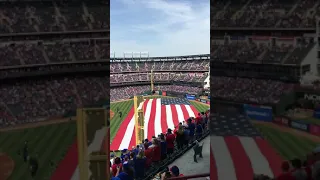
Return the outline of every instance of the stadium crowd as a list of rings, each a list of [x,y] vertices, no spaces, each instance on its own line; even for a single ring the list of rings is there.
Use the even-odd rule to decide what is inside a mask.
[[[0,66],[4,67],[9,66],[17,66],[32,65],[41,64],[60,63],[64,63],[82,61],[105,60],[109,59],[109,52],[106,50],[109,45],[109,40],[105,38],[98,38],[94,39],[68,39],[53,41],[20,41],[1,43],[0,46]]]
[[[300,64],[309,52],[315,45],[314,39],[309,37],[299,37],[291,38],[279,37],[274,39],[270,38],[250,36],[237,36],[233,37],[227,36],[225,37],[216,37],[212,42],[213,46],[212,47],[212,59],[215,61],[223,61],[230,60],[237,61],[243,63],[247,62],[264,63],[294,64]]]
[[[211,86],[211,96],[214,98],[221,98],[229,100],[241,102],[264,103],[277,103],[282,95],[286,93],[291,92],[294,90],[295,85],[282,82],[269,80],[259,79],[240,78],[234,77],[222,77],[212,76],[211,79],[212,82],[215,82],[215,86]]]
[[[133,72],[150,72],[151,70],[158,71],[188,71],[192,70],[194,71],[198,70],[203,71],[209,71],[210,66],[210,62],[208,59],[204,60],[179,60],[175,61],[163,59],[163,61],[150,61],[152,62],[146,61],[143,62],[139,61],[115,62],[110,63],[110,72],[112,73]]]
[[[0,28],[0,34],[21,33],[55,32],[78,31],[98,30],[109,29],[109,17],[107,9],[107,2],[98,1],[87,3],[83,1],[81,5],[77,5],[70,3],[62,2],[40,1],[38,2],[33,2],[14,4],[3,2],[1,2],[0,13],[0,17],[2,26]]]
[[[203,82],[208,75],[208,73],[181,73],[173,72],[171,73],[153,73],[153,78],[154,82],[165,81],[174,81],[193,82]],[[137,82],[150,81],[151,75],[148,73],[134,73],[130,74],[111,74],[110,77],[110,82],[111,84],[116,83]]]
[[[142,86],[130,86],[115,88],[111,88],[110,91],[110,101],[115,101],[125,99],[127,99],[135,95],[144,93],[145,92],[150,91],[150,86],[148,85],[144,85]],[[204,89],[197,87],[186,86],[178,85],[161,85],[155,87],[155,90],[167,91],[178,92],[183,93],[196,94],[202,91]]]
[[[315,28],[316,17],[320,15],[320,6],[318,1],[310,0],[299,1],[299,0],[290,1],[284,0],[278,0],[262,1],[258,0],[244,1],[236,1],[228,0],[226,1],[213,1],[211,4],[212,19],[211,17],[212,24],[211,28],[218,27],[251,27],[270,28],[274,27],[281,28]]]
[[[152,139],[145,139],[143,143],[132,148],[132,150],[125,149],[121,151],[121,155],[117,156],[115,152],[111,153],[110,158],[110,166],[111,178],[112,180],[131,179],[150,179],[159,171],[159,167],[164,166],[171,163],[176,157],[181,155],[188,150],[188,146],[199,146],[198,142],[204,135],[205,137],[208,130],[207,126],[210,114],[210,111],[198,113],[197,118],[191,117],[185,121],[178,124],[174,130],[170,129],[169,128],[165,134],[159,134],[157,137],[153,136]],[[183,176],[182,172],[179,171],[179,167],[173,166],[163,170],[157,175],[157,179],[164,180],[171,177]]]

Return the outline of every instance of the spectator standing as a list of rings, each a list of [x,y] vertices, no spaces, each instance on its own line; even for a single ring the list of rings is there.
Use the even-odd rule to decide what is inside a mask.
[[[117,156],[114,160],[114,162],[111,168],[112,168],[112,173],[113,177],[116,177],[117,175],[117,173],[121,172],[122,166],[121,159],[118,157]]]
[[[143,178],[145,174],[146,161],[147,159],[145,155],[144,156],[144,151],[140,150],[142,151],[139,151],[139,152],[134,160],[134,164],[135,176],[138,180],[138,178]]]
[[[180,171],[178,167],[176,166],[172,166],[169,171],[171,175],[171,177],[176,177],[185,176],[182,174],[180,174]],[[161,180],[166,180],[167,179],[166,176],[166,172],[161,175]]]
[[[160,140],[161,154],[161,160],[164,160],[167,156],[167,144],[164,134],[160,134]]]
[[[185,137],[184,133],[184,129],[182,125],[179,125],[178,129],[176,133],[176,140],[178,148],[179,149],[181,149],[183,147],[184,141],[185,140],[184,137]]]
[[[188,121],[189,137],[190,142],[191,144],[194,140],[196,125],[195,127],[194,121],[193,123],[191,118],[190,118],[186,121]]]
[[[120,167],[117,167],[117,171],[116,176],[111,179],[114,180],[134,180],[134,173],[133,169],[128,163],[124,163],[122,167],[122,171]]]
[[[174,150],[174,146],[175,138],[174,134],[172,134],[172,130],[169,128],[167,131],[166,137],[167,149],[167,154],[169,155],[173,154]]]
[[[283,162],[281,166],[282,171],[282,175],[281,173],[277,178],[276,176],[276,180],[295,180],[291,173],[290,171],[289,173],[290,167],[290,166],[289,162],[285,161],[286,162]]]
[[[293,168],[293,170],[291,172],[293,176],[296,180],[308,180],[308,177],[306,172],[305,169],[302,168],[302,163],[300,159],[295,159],[291,161]]]

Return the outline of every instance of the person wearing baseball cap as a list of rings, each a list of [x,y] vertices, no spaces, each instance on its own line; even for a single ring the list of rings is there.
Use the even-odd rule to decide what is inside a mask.
[[[131,165],[127,163],[124,163],[122,167],[122,172],[119,166],[117,169],[117,176],[112,178],[111,180],[134,180],[134,172],[133,167],[129,166]]]
[[[176,177],[185,176],[182,174],[180,174],[180,171],[178,167],[174,165],[175,166],[172,166],[169,170],[169,171],[171,175],[171,177]],[[161,180],[165,180],[166,178],[166,173],[163,173],[161,176]]]

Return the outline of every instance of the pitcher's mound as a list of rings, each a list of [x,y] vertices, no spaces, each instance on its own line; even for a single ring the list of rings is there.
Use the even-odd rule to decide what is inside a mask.
[[[14,167],[14,162],[7,154],[3,153],[0,152],[0,179],[3,180],[7,180],[10,176],[13,171]]]

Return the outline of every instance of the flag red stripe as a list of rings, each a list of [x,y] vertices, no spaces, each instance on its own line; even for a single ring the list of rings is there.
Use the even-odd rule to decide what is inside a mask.
[[[196,117],[198,115],[199,111],[197,111],[197,109],[193,106],[191,105],[190,107],[194,113]]]
[[[189,114],[185,106],[186,105],[180,105],[182,112],[183,112],[184,120],[187,120],[189,118]]]
[[[236,174],[236,175],[238,179],[236,180],[246,180],[253,179],[253,174],[254,174],[253,170],[251,166],[251,162],[238,137],[234,136],[230,136],[224,138],[229,150],[230,154],[232,158]]]
[[[146,112],[146,108],[148,103],[150,99],[146,99],[144,102],[143,107],[143,112],[145,113]],[[144,113],[144,115],[145,115],[145,114]]]
[[[134,128],[131,140],[130,139],[130,143],[128,149],[130,149],[131,150],[133,146],[136,146],[136,138],[135,131],[136,133],[135,129],[136,128]]]
[[[179,123],[177,111],[175,105],[170,105],[170,106],[172,113],[172,117],[175,128]]]
[[[146,138],[148,138],[150,140],[153,138],[151,137],[155,135],[155,118],[157,107],[156,108],[157,100],[158,99],[153,99],[151,105],[151,112],[148,124],[148,125],[149,126],[144,128],[148,128],[148,133]]]
[[[163,133],[164,133],[166,132],[168,128],[167,119],[166,111],[166,107],[167,106],[163,105],[161,107],[161,128]]]
[[[218,176],[216,163],[212,150],[211,146],[210,148],[210,179],[213,180],[218,180]]]
[[[283,160],[280,156],[270,145],[267,141],[261,138],[256,138],[255,141],[259,148],[261,152],[267,159],[270,167],[273,172],[274,176],[276,177],[281,174],[281,165],[283,161]]]
[[[116,135],[112,141],[110,148],[112,150],[118,150],[125,134],[127,128],[130,121],[134,115],[134,107],[132,107],[127,116],[121,124],[121,125],[116,134]]]

